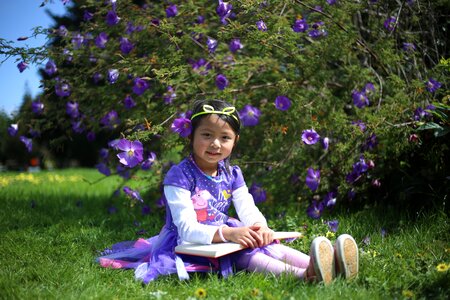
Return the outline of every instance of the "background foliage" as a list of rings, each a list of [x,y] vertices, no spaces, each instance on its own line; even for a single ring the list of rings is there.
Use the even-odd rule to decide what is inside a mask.
[[[207,1],[90,1],[68,3],[68,16],[56,17],[57,27],[39,32],[49,35],[51,43],[40,52],[10,47],[7,41],[1,40],[0,53],[20,57],[25,62],[45,63],[48,67],[42,72],[44,93],[32,103],[43,103],[43,109],[37,109],[28,101],[10,122],[19,124],[19,135],[33,137],[29,129],[40,133],[33,138],[36,144],[49,149],[89,149],[87,155],[97,154],[97,148],[89,146],[86,140],[109,151],[96,162],[107,164],[111,172],[129,178],[140,166],[130,170],[118,165],[117,150],[106,143],[119,137],[144,143],[144,158],[154,151],[158,158],[151,171],[162,176],[170,163],[177,163],[187,152],[186,141],[169,130],[174,119],[184,117],[194,100],[209,98],[218,98],[231,102],[240,110],[249,105],[260,112],[257,125],[244,127],[232,161],[242,166],[248,185],[257,184],[255,191],[268,196],[259,199],[279,203],[302,203],[309,206],[308,214],[316,218],[336,202],[351,205],[385,200],[399,204],[418,205],[445,201],[449,189],[448,154],[449,102],[448,89],[449,59],[447,42],[449,29],[448,20],[450,2],[446,0],[374,1]],[[320,172],[320,179],[312,178],[320,185],[313,190],[305,184],[309,167]],[[321,138],[310,146],[302,141],[302,133],[313,128]],[[292,105],[286,110],[273,104],[278,96],[287,96]],[[159,194],[159,184],[146,187],[151,196]],[[217,75],[224,75],[229,83],[225,86],[217,82]],[[216,50],[211,50],[211,39],[217,41]],[[324,137],[329,138],[329,147],[322,146]],[[244,120],[253,116],[243,111],[241,116]],[[77,105],[77,109],[67,110],[67,105]],[[242,47],[236,51],[237,40]],[[133,178],[145,180],[145,175]]]

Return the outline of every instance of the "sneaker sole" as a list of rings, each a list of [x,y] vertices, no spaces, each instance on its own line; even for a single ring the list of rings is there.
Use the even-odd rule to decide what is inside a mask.
[[[336,259],[339,266],[339,270],[342,276],[346,279],[351,279],[356,277],[358,273],[359,269],[359,265],[358,248],[356,243],[350,235],[346,234],[339,236],[336,242]]]
[[[314,259],[314,270],[316,274],[318,281],[322,281],[326,284],[330,284],[334,277],[334,251],[330,241],[323,237],[319,237],[314,239],[311,247],[312,254]]]

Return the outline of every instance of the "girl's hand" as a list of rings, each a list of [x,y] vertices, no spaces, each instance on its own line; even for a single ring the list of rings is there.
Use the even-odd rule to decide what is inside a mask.
[[[262,237],[254,230],[260,227],[250,226],[248,227],[223,227],[223,234],[226,239],[236,243],[238,243],[246,247],[254,248],[259,247],[259,245],[263,243]]]
[[[260,236],[262,241],[259,245],[259,247],[262,247],[268,245],[273,242],[273,230],[266,226],[258,223],[257,223],[254,225],[249,227],[251,228],[257,232]]]

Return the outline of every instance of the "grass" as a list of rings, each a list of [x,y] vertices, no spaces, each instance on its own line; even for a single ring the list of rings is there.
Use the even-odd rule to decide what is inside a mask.
[[[348,232],[354,236],[360,247],[360,273],[357,279],[350,282],[338,279],[328,286],[303,283],[289,276],[276,277],[240,272],[225,280],[214,274],[194,274],[189,281],[179,281],[176,276],[164,276],[146,286],[134,280],[133,271],[102,269],[94,262],[98,252],[118,241],[136,239],[142,229],[146,230],[145,237],[157,234],[163,222],[164,211],[153,206],[151,215],[142,215],[137,207],[130,208],[125,197],[110,197],[121,180],[111,177],[92,185],[86,181],[95,181],[102,176],[95,170],[72,169],[31,174],[21,173],[0,173],[0,299],[179,299],[200,298],[205,292],[208,299],[423,299],[447,299],[450,285],[450,271],[436,270],[439,265],[443,270],[450,265],[450,229],[448,216],[444,207],[430,211],[414,213],[394,210],[388,207],[374,207],[350,213],[336,211],[331,217],[340,221],[338,233]],[[293,206],[288,209],[284,218],[277,218],[275,212],[267,213],[271,223],[278,230],[299,230],[305,232],[306,237],[293,242],[291,246],[303,251],[308,250],[310,240],[316,235],[328,233],[321,220],[308,220],[303,211]],[[108,213],[112,204],[117,208],[117,213]],[[382,229],[386,231],[385,235],[380,234]]]

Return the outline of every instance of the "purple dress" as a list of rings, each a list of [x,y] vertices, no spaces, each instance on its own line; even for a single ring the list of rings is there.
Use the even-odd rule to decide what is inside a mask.
[[[114,245],[97,258],[101,266],[112,268],[135,268],[135,277],[147,284],[161,275],[177,273],[180,279],[189,279],[188,272],[207,272],[211,271],[220,272],[225,278],[232,273],[233,263],[242,255],[254,252],[245,250],[216,259],[195,256],[175,254],[174,249],[180,240],[177,228],[174,224],[169,207],[166,204],[166,222],[159,234],[148,239],[140,239],[136,241],[121,242]],[[227,213],[232,201],[232,192],[245,184],[242,173],[239,167],[235,166],[229,167],[231,171],[227,172],[223,162],[219,163],[217,176],[213,177],[207,175],[200,170],[190,156],[170,169],[165,178],[163,184],[179,187],[190,191],[197,217],[199,223],[218,226],[224,224],[233,227],[243,226],[242,222],[228,216]]]

